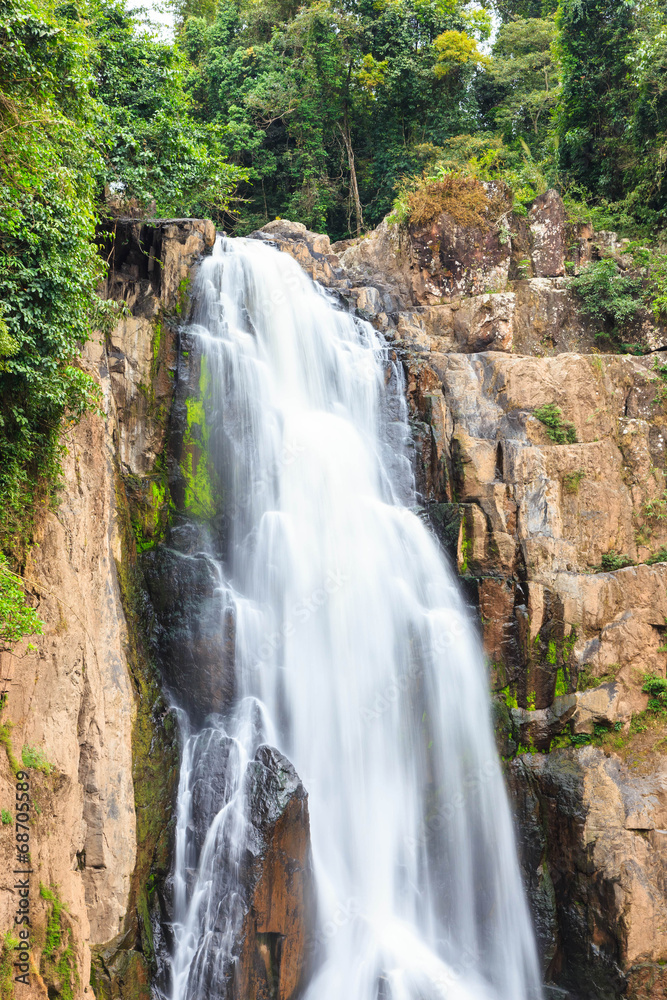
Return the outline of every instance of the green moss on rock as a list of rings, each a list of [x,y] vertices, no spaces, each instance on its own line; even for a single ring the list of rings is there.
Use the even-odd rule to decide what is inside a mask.
[[[186,421],[183,436],[183,443],[180,461],[180,467],[184,482],[183,503],[186,512],[197,519],[206,520],[213,518],[220,507],[220,491],[215,471],[209,459],[210,429],[207,422],[206,401],[210,394],[211,376],[206,359],[203,355],[200,359],[200,370],[197,396],[191,395],[185,399]]]
[[[57,887],[40,884],[40,895],[50,906],[47,918],[44,946],[40,962],[40,973],[46,984],[50,999],[58,996],[62,1000],[72,1000],[80,984],[80,979],[73,945],[74,941],[72,929],[67,919],[67,907],[61,899]]]

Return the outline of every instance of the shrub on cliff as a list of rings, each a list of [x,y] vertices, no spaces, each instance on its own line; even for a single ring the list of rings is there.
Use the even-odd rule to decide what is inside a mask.
[[[534,410],[534,416],[545,426],[547,435],[553,443],[562,444],[569,444],[577,442],[576,430],[573,424],[569,421],[565,420],[561,409],[557,405],[553,404],[545,404]]]
[[[488,191],[478,178],[461,172],[443,172],[438,176],[425,176],[406,185],[394,208],[393,219],[401,223],[410,223],[416,225],[425,225],[444,213],[448,215],[460,226],[481,229],[486,232],[496,223],[498,218],[507,208],[506,200],[497,190]]]

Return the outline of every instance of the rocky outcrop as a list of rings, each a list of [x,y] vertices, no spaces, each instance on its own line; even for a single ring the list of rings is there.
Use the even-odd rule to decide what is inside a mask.
[[[540,710],[555,706],[557,717],[540,737],[539,747],[573,718],[576,732],[592,731],[593,722],[628,723],[633,712],[646,708],[647,698],[641,691],[644,673],[664,674],[665,566],[660,560],[667,541],[667,530],[661,515],[665,488],[663,427],[666,419],[653,360],[629,357],[561,355],[545,360],[492,355],[432,355],[429,366],[410,361],[408,388],[414,409],[424,417],[420,470],[424,499],[446,506],[439,516],[456,520],[456,539],[450,532],[449,547],[483,611],[483,635],[493,666],[493,684],[499,691],[509,685],[523,709]],[[549,428],[534,415],[548,405],[558,405],[564,421],[570,421],[576,443],[558,444],[549,439]],[[613,671],[613,687],[597,693],[576,690],[581,681],[608,680]],[[571,694],[568,717],[563,703],[554,704],[554,696]],[[543,721],[523,714],[522,723],[540,726]],[[621,556],[640,565],[620,570]]]
[[[338,258],[331,250],[330,240],[328,236],[311,232],[301,223],[278,219],[265,225],[262,229],[250,234],[250,238],[260,240],[274,246],[293,257],[313,280],[332,288],[349,288],[349,282],[342,273]]]
[[[193,752],[191,821],[187,830],[193,862],[200,863],[205,841],[213,852],[211,870],[205,869],[205,887],[199,882],[193,890],[210,894],[211,901],[201,951],[190,972],[189,993],[219,1000],[290,1000],[297,997],[310,970],[309,933],[316,919],[307,794],[291,763],[273,747],[261,745],[240,776],[237,742],[215,729],[203,729],[197,737]],[[230,823],[212,823],[226,805],[232,811],[240,779],[241,815],[229,813]]]
[[[136,855],[136,824],[132,775],[132,732],[136,708],[127,654],[128,632],[115,566],[121,546],[115,499],[113,442],[101,418],[89,415],[67,435],[68,452],[64,460],[65,487],[59,510],[44,517],[24,572],[36,610],[45,623],[43,635],[1,655],[3,686],[9,693],[2,717],[9,752],[0,768],[0,806],[15,816],[15,781],[8,757],[12,751],[20,766],[32,760],[38,765],[29,768],[33,819],[30,830],[31,868],[32,958],[49,984],[44,954],[44,929],[52,914],[55,893],[65,906],[63,934],[70,936],[73,953],[69,975],[77,993],[86,990],[90,975],[90,947],[118,935],[126,916]],[[0,927],[11,928],[20,897],[14,870],[14,824],[2,826],[3,874],[0,878]],[[45,996],[46,990],[35,976],[32,991]]]
[[[123,471],[140,476],[149,473],[164,450],[166,429],[172,398],[176,356],[168,319],[180,318],[187,306],[192,264],[203,254],[211,250],[215,239],[214,223],[197,220],[160,220],[153,223],[128,219],[116,219],[100,236],[102,248],[109,265],[104,297],[123,303],[128,312],[109,333],[106,348],[107,365],[117,412],[119,458]]]
[[[576,995],[583,993],[599,997],[614,997],[646,986],[646,972],[652,968],[659,983],[662,977],[658,961],[667,949],[667,855],[665,842],[667,821],[667,761],[657,753],[644,760],[632,757],[626,761],[589,746],[580,750],[559,750],[547,755],[522,755],[513,762],[508,775],[517,806],[524,872],[537,917],[536,925],[551,976],[556,977]],[[660,996],[659,989],[642,995]]]
[[[309,972],[308,939],[316,918],[314,883],[311,858],[307,794],[291,763],[275,749],[262,745],[249,765],[246,809],[252,828],[242,881],[247,891],[247,911],[243,921],[240,956],[234,971],[233,999],[238,1000],[253,997],[263,1000],[289,1000],[297,996]]]

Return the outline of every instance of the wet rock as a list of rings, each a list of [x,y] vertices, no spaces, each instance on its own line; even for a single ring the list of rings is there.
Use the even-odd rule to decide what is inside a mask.
[[[297,995],[309,970],[308,937],[315,923],[315,898],[311,856],[307,794],[291,763],[275,749],[262,745],[249,766],[251,776],[248,785],[248,812],[253,828],[245,881],[249,891],[249,908],[243,924],[243,943],[235,973],[234,998],[240,1000],[250,996],[289,1000]]]
[[[233,658],[234,654],[234,627],[233,610],[221,588],[216,564],[205,554],[186,555],[160,546],[143,554],[142,562],[150,605],[153,641],[165,682],[179,705],[188,711],[194,724],[200,723],[212,712],[220,712],[230,703],[234,690]]]
[[[282,251],[287,253],[297,261],[310,277],[327,287],[337,289],[349,289],[350,282],[342,271],[338,257],[332,252],[329,237],[323,234],[318,234],[307,230],[304,224],[281,219],[270,222],[260,230],[250,234],[249,238],[268,241]]]
[[[100,232],[104,256],[110,262],[104,297],[126,304],[132,314],[121,319],[108,336],[106,347],[106,364],[110,378],[117,423],[117,442],[122,469],[133,475],[145,475],[152,470],[165,445],[167,423],[173,391],[173,372],[176,362],[176,334],[168,319],[171,314],[183,312],[192,268],[201,257],[211,250],[216,238],[213,222],[198,220],[155,220],[116,219]]]
[[[218,729],[205,729],[198,735],[193,753],[194,765],[192,775],[192,829],[188,831],[193,851],[189,867],[195,869],[211,820],[229,800],[233,788],[232,773],[238,751],[236,742]],[[230,768],[230,757],[234,759]]]
[[[223,855],[215,876],[214,897],[230,904],[219,907],[210,934],[210,946],[198,975],[198,985],[211,1000],[290,1000],[297,996],[309,970],[308,936],[315,922],[314,889],[311,857],[307,794],[291,763],[275,749],[261,745],[247,769],[245,811],[248,823],[245,849],[240,872],[227,872]],[[232,929],[234,959],[228,963],[220,962],[218,944]]]

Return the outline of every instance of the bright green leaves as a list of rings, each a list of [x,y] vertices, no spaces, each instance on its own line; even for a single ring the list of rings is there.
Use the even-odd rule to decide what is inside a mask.
[[[553,19],[531,19],[511,21],[500,28],[493,51],[493,59],[489,72],[493,119],[508,143],[521,137],[536,151],[547,141],[551,115],[560,93],[557,69],[552,52],[556,31]]]
[[[438,79],[450,78],[465,65],[472,64],[476,66],[489,66],[491,61],[488,57],[481,53],[475,40],[464,31],[449,30],[437,36],[433,43],[433,47],[436,53],[436,59],[433,72]]]
[[[25,636],[42,633],[43,623],[33,608],[27,604],[21,578],[11,572],[5,556],[0,552],[0,646],[11,647],[21,640]]]
[[[213,21],[196,13],[196,0],[187,0],[191,18],[184,17],[179,42],[188,59],[187,86],[202,120],[222,123],[229,157],[249,169],[249,182],[240,189],[244,200],[238,232],[256,228],[275,216],[293,218],[338,237],[357,231],[363,206],[363,223],[375,224],[390,210],[399,178],[419,168],[424,144],[439,143],[458,130],[474,100],[469,82],[485,60],[477,44],[490,33],[488,12],[471,9],[457,0],[357,0],[341,3],[319,0],[299,7],[284,0],[222,0]],[[433,44],[438,37],[446,47],[440,52]]]
[[[22,4],[0,3],[0,40],[4,43],[0,75],[0,299],[3,304],[0,326],[0,545],[18,547],[28,533],[36,504],[53,497],[59,476],[59,428],[64,415],[78,416],[96,399],[95,381],[72,363],[81,344],[88,338],[92,324],[102,311],[96,292],[104,267],[93,242],[95,230],[94,173],[100,165],[92,119],[90,44],[84,23],[69,17],[58,18],[47,6]]]
[[[222,123],[197,121],[192,98],[186,89],[187,62],[175,47],[141,28],[137,18],[126,11],[122,2],[103,4],[96,22],[98,78],[97,91],[106,118],[102,137],[107,149],[102,177],[128,204],[133,200],[160,215],[188,215],[224,218],[237,185],[248,173],[227,160],[226,135]]]

